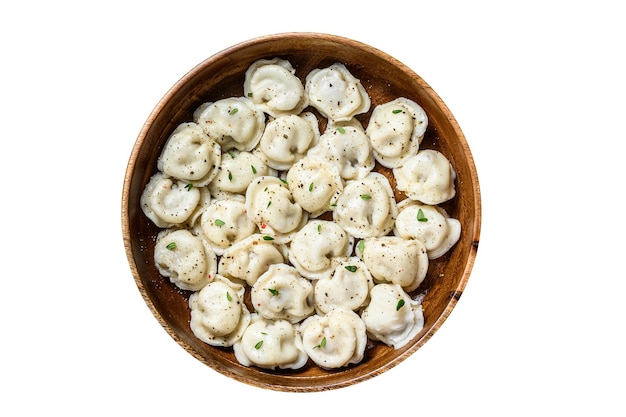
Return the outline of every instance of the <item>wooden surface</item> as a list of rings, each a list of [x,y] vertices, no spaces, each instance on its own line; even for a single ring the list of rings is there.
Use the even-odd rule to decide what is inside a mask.
[[[130,156],[123,188],[122,208],[122,223],[124,243],[130,267],[139,290],[153,314],[173,339],[198,360],[224,374],[247,384],[280,391],[320,391],[342,387],[368,379],[397,365],[421,347],[445,321],[461,296],[469,278],[478,247],[481,221],[481,203],[477,173],[466,139],[450,111],[429,85],[410,69],[379,50],[355,41],[328,35],[307,33],[285,33],[258,38],[231,47],[212,56],[194,68],[169,90],[156,106],[139,134]],[[192,112],[203,102],[234,96],[242,96],[245,69],[256,59],[280,57],[290,61],[303,81],[310,70],[341,62],[362,82],[373,102],[369,113],[356,117],[366,126],[371,110],[377,105],[399,97],[407,97],[419,103],[429,116],[429,125],[421,147],[439,150],[449,159],[457,173],[456,198],[442,205],[452,217],[459,219],[462,225],[461,239],[447,255],[430,262],[427,278],[413,294],[426,293],[423,303],[425,322],[423,331],[407,346],[397,350],[378,343],[369,342],[364,359],[360,364],[334,371],[323,370],[311,363],[297,371],[270,371],[239,365],[230,348],[212,347],[195,338],[189,326],[190,312],[187,304],[190,293],[180,290],[159,275],[154,265],[153,252],[158,229],[142,213],[139,202],[144,186],[156,171],[156,161],[168,136],[179,123],[192,120]],[[384,173],[395,186],[391,172],[377,165],[376,170]],[[397,202],[406,197],[396,191]],[[323,133],[326,123],[322,119],[320,127]]]

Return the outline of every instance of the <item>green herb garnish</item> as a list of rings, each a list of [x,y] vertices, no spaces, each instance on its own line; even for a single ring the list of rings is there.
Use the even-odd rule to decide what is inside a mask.
[[[230,109],[228,113],[229,115],[233,115],[237,113],[238,112],[238,108],[235,107],[235,108]]]
[[[165,247],[169,250],[173,250],[176,249],[177,245],[176,242],[172,242],[170,243]]]
[[[273,241],[274,239],[273,237],[266,235],[264,235],[263,238],[263,240],[268,241]]]
[[[405,305],[405,303],[404,299],[400,299],[397,303],[396,307],[396,311],[397,311]]]
[[[421,208],[419,209],[417,214],[416,219],[421,222],[427,222],[428,220],[425,216]]]
[[[251,167],[253,174],[256,174],[257,172],[256,168],[252,165],[251,166]]]
[[[277,289],[271,288],[267,290],[274,296],[278,296],[280,293]]]
[[[189,183],[184,187],[189,191],[193,188],[193,184],[191,183]]]
[[[345,266],[345,269],[349,271],[354,273],[357,269],[357,266],[353,265],[349,265]]]
[[[365,200],[368,200],[372,198],[370,195],[366,194],[361,194],[360,197]]]
[[[231,171],[229,169],[228,174],[228,180],[231,181],[232,181],[233,176],[232,175]]]
[[[220,219],[216,219],[214,222],[215,225],[219,227],[223,226],[226,223]]]
[[[345,129],[343,127],[340,127],[336,130],[340,133],[343,134],[345,133]]]
[[[314,182],[310,183],[309,188],[308,187],[309,192],[313,192],[312,191],[314,187],[314,183],[312,183]]]
[[[321,348],[325,347],[326,343],[326,339],[324,336],[323,338],[320,343],[320,344],[317,345],[313,347],[313,349],[320,348]]]
[[[254,347],[257,351],[258,350],[262,347],[263,343],[262,339],[261,341],[257,342]]]
[[[226,297],[228,301],[232,301],[232,297],[228,291],[226,293]]]
[[[363,253],[364,249],[364,240],[360,240],[358,244],[358,248],[361,253]]]
[[[391,111],[393,112],[391,113],[396,114],[400,113],[403,111],[400,109],[395,109]]]

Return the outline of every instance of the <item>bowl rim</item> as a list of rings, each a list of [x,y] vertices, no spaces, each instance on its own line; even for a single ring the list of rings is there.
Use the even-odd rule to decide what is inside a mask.
[[[480,189],[475,163],[465,136],[455,118],[448,107],[435,91],[413,70],[392,56],[372,46],[357,40],[333,34],[314,32],[280,32],[256,37],[236,43],[211,55],[197,64],[172,85],[154,107],[143,124],[132,148],[127,164],[123,182],[121,215],[123,242],[126,255],[133,278],[144,301],[153,315],[168,334],[173,339],[191,355],[218,372],[246,384],[277,391],[300,392],[316,392],[346,387],[372,378],[394,367],[409,357],[426,343],[439,329],[448,318],[456,306],[468,282],[476,258],[481,229],[482,213]],[[347,380],[341,380],[331,384],[294,386],[287,384],[272,384],[256,380],[252,381],[231,370],[222,363],[211,362],[186,343],[166,322],[143,286],[133,251],[129,212],[130,192],[133,174],[142,145],[150,128],[159,114],[176,93],[201,72],[204,67],[224,58],[233,53],[254,46],[289,38],[308,40],[324,40],[346,45],[364,50],[383,58],[411,76],[420,86],[446,117],[464,153],[464,157],[468,166],[473,190],[473,228],[470,232],[472,244],[460,280],[442,313],[428,330],[417,342],[385,364],[368,372],[359,372],[353,377]]]

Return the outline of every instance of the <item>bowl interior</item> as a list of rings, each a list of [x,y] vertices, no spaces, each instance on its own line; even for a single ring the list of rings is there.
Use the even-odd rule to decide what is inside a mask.
[[[480,227],[480,196],[475,166],[463,133],[445,104],[425,82],[409,68],[383,52],[356,41],[330,35],[307,33],[287,33],[258,38],[236,45],[218,53],[196,66],[168,91],[152,112],[140,133],[130,156],[123,188],[122,219],[124,242],[130,266],[140,292],[157,320],[180,345],[199,360],[222,374],[252,385],[282,391],[318,391],[342,387],[370,378],[398,364],[425,343],[441,325],[451,312],[464,289],[472,267],[478,244]],[[457,172],[456,197],[442,206],[452,217],[460,220],[462,227],[461,239],[445,256],[430,262],[427,277],[413,295],[424,293],[423,305],[425,324],[422,331],[411,343],[398,350],[376,343],[369,343],[364,359],[360,364],[334,371],[323,370],[311,364],[297,371],[271,371],[239,365],[231,349],[214,348],[194,337],[189,325],[190,315],[188,300],[190,293],[180,290],[159,275],[154,264],[153,253],[158,228],[147,219],[141,210],[139,200],[144,187],[156,170],[156,161],[167,138],[178,124],[192,120],[192,113],[202,103],[228,97],[243,95],[244,74],[249,65],[258,58],[285,58],[296,68],[296,75],[303,80],[312,69],[326,67],[337,62],[343,63],[356,78],[360,79],[372,101],[372,107],[399,97],[407,97],[419,103],[429,116],[429,125],[421,147],[439,150],[449,159]],[[376,170],[388,176],[393,187],[395,183],[389,171],[377,165]],[[371,111],[357,117],[366,127]],[[320,131],[324,132],[325,120],[320,116]],[[404,194],[396,191],[397,202],[405,198]]]

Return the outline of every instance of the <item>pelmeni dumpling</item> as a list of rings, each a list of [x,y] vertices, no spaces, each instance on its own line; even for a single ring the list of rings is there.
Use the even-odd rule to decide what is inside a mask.
[[[279,58],[261,59],[254,62],[250,65],[245,74],[244,87],[244,96],[250,98],[257,107],[266,113],[274,117],[284,114],[299,114],[308,104],[308,100],[304,92],[304,87],[299,79],[295,74],[295,70],[289,61]]]
[[[437,206],[427,205],[408,199],[407,199],[398,204],[399,212],[394,229],[394,235],[402,237],[406,239],[417,239],[424,243],[430,261],[443,255],[451,249],[460,238],[461,228],[461,224],[457,219],[451,218],[443,208]]]
[[[266,319],[253,313],[251,323],[245,331],[242,338],[233,345],[235,356],[239,363],[245,366],[255,366],[265,369],[300,369],[308,362],[308,357],[303,348],[300,334],[296,330],[293,324],[286,320],[272,320]]]
[[[197,228],[199,233],[210,245],[217,255],[222,255],[224,251],[234,243],[239,241],[251,235],[257,231],[257,225],[248,218],[244,196],[238,195],[230,199],[220,200],[213,200],[201,216],[200,223]]]
[[[204,287],[217,272],[217,255],[201,240],[186,229],[166,229],[158,234],[154,252],[154,259],[155,265],[162,276],[166,277],[179,288],[185,290],[196,291]]]
[[[387,178],[382,174],[375,172],[371,172],[364,178],[347,182],[344,187],[344,191],[337,200],[337,205],[333,213],[333,219],[354,237],[362,238],[387,235],[393,228],[395,219],[397,215],[397,207],[393,191]]]
[[[307,95],[310,105],[317,109],[323,116],[334,122],[349,120],[358,114],[366,113],[369,109],[371,104],[370,98],[360,81],[352,75],[346,67],[340,63],[336,63],[326,68],[312,70],[306,77],[305,86],[305,94]]]
[[[374,156],[381,165],[390,168],[394,168],[402,165],[406,159],[417,153],[427,127],[428,121],[425,111],[414,101],[401,97],[387,103],[379,105],[373,110],[366,131],[372,145]]]
[[[424,319],[421,301],[413,300],[399,285],[382,283],[374,286],[370,292],[370,302],[360,315],[367,329],[367,333],[370,338],[384,343],[397,349],[404,346],[423,329]]]
[[[331,274],[337,265],[352,253],[354,239],[338,224],[331,221],[321,220],[311,220],[295,234],[290,244],[289,259],[301,275],[312,280],[322,278]]]
[[[259,143],[258,150],[259,157],[264,160],[268,166],[277,170],[287,170],[294,164],[305,156],[309,149],[317,144],[320,135],[317,119],[313,113],[306,112],[299,115],[287,115],[279,116],[268,122]]]
[[[228,198],[234,194],[238,194],[245,195],[248,186],[257,177],[269,175],[276,175],[276,171],[268,167],[263,160],[253,153],[245,151],[242,152],[232,149],[223,154],[217,174],[208,186],[208,188],[213,196],[218,199],[223,199]]]
[[[295,324],[312,314],[314,310],[313,287],[310,281],[302,277],[293,266],[286,264],[275,264],[270,266],[268,270],[259,277],[251,288],[251,299],[254,309],[262,316],[268,319],[283,319]]]
[[[290,241],[292,237],[292,233],[300,229],[308,219],[307,213],[295,202],[287,184],[277,177],[269,176],[256,178],[246,191],[246,206],[248,217],[257,224],[261,233],[283,243]]]
[[[393,173],[397,183],[397,189],[405,192],[410,199],[416,200],[428,205],[436,205],[452,199],[455,195],[455,185],[456,173],[452,165],[449,161],[442,153],[435,150],[426,149],[419,151],[416,155],[406,159],[401,167],[393,169]]]
[[[258,144],[265,127],[265,114],[255,106],[251,100],[245,97],[229,97],[213,102],[208,102],[198,107],[194,113],[194,121],[201,126],[208,136],[220,145],[223,152],[233,148],[242,151],[250,151]]]
[[[371,274],[363,261],[357,257],[350,257],[339,264],[331,275],[322,278],[314,282],[314,294],[316,311],[320,314],[324,314],[336,308],[343,308],[355,311],[366,305],[369,301],[369,293],[374,284]]]
[[[227,347],[231,346],[241,338],[250,321],[250,314],[244,302],[245,288],[241,285],[234,283],[217,274],[211,281],[199,291],[194,293],[190,296],[189,303],[191,310],[190,326],[195,336],[209,345]]]
[[[190,183],[197,187],[205,186],[215,177],[221,158],[221,147],[205,133],[201,126],[195,123],[189,122],[179,124],[169,137],[157,161],[157,168],[163,173],[176,179]]]
[[[310,213],[311,217],[316,217],[329,210],[343,190],[343,182],[336,167],[330,163],[323,159],[310,156],[306,156],[289,169],[286,178],[295,201],[304,209]]]
[[[200,201],[201,194],[198,188],[189,183],[171,178],[161,172],[157,172],[150,179],[143,191],[140,200],[142,211],[157,227],[164,228],[184,224],[196,209]]]
[[[302,336],[302,341],[305,351],[313,362],[324,369],[335,369],[358,363],[362,361],[367,343],[366,326],[358,314],[348,309],[338,308],[330,311],[324,315],[314,315],[304,320],[300,325],[299,330]]]
[[[263,239],[263,235],[259,234],[255,234],[235,243],[224,251],[219,261],[218,269],[218,273],[229,278],[240,281],[252,286],[260,276],[268,270],[271,265],[285,262],[285,250],[274,241],[268,241]]]
[[[428,270],[429,261],[425,245],[421,241],[414,239],[406,239],[396,236],[381,236],[383,237],[367,238],[358,243],[356,253],[363,261],[376,282],[382,282],[398,284],[407,292],[413,291],[422,283]]]
[[[345,180],[351,180],[363,178],[372,171],[375,165],[375,161],[369,140],[361,126],[357,122],[352,124],[338,125],[328,128],[320,137],[317,145],[308,152],[308,156],[314,156],[327,161],[336,167],[341,177]]]

